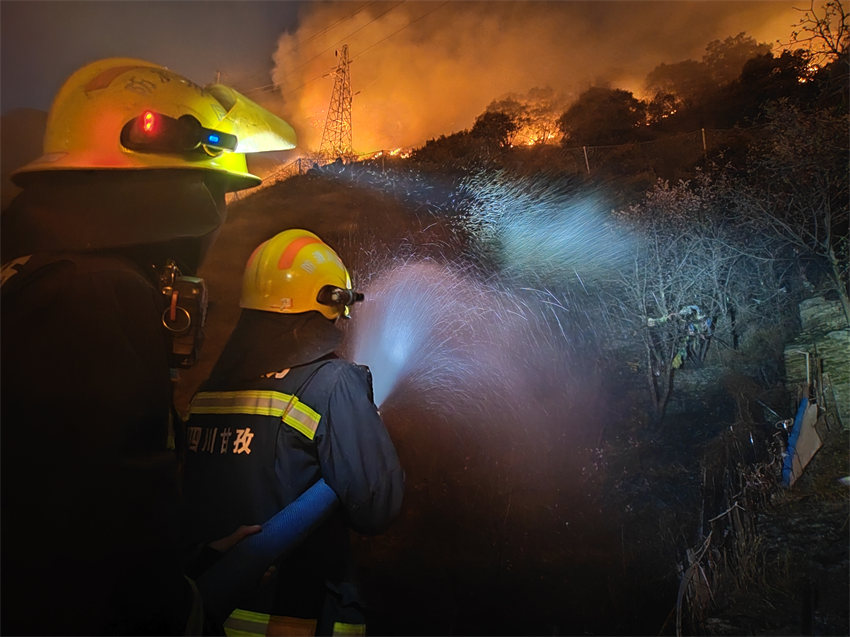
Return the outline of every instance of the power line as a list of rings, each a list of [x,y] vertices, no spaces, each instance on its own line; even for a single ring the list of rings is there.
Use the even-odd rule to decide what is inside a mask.
[[[302,41],[298,43],[299,46],[325,33],[335,26],[344,21],[352,18],[369,6],[375,3],[376,0],[371,0],[360,7],[352,13],[344,16],[317,32]]]
[[[351,13],[343,16],[334,22],[328,25],[324,28],[314,33],[299,43],[299,45],[308,42],[321,35],[340,23],[344,21],[352,18],[366,8],[376,2],[376,0],[370,0]],[[274,86],[274,84],[269,84],[241,91],[246,94],[269,88]],[[242,80],[246,83],[250,79],[264,74],[264,71],[260,71]]]
[[[311,62],[340,43],[344,41],[350,36],[365,28],[394,9],[404,4],[408,0],[403,0],[370,20],[365,24],[334,43],[318,52],[317,54],[293,69],[288,70],[287,75],[305,67]],[[365,4],[355,11],[343,17],[307,38],[306,42],[327,31],[341,22],[351,19],[370,5],[374,3],[374,1]],[[242,92],[247,95],[261,91],[277,88],[280,83],[273,82],[270,84],[265,84]],[[292,90],[296,91],[313,82],[327,76],[328,73],[324,73],[305,82]]]
[[[300,42],[290,48],[289,54],[293,53],[296,48],[325,33],[337,25],[356,16],[367,7],[375,3],[375,0],[373,0],[363,5],[352,13],[343,16],[334,22]],[[343,40],[341,40],[322,50],[317,56],[315,56],[292,70],[297,70],[305,66],[311,61]],[[275,86],[272,84],[259,88],[266,88],[269,86]]]
[[[352,62],[372,48],[385,41],[417,22],[438,10],[448,3],[451,0],[446,0],[435,8],[418,17],[399,29],[388,35],[364,49],[352,58],[351,59]],[[297,90],[304,86],[310,81],[304,83],[296,89]],[[373,80],[370,85],[376,81],[377,80]],[[365,89],[365,88],[358,91],[358,93]],[[319,77],[325,77],[325,74]]]
[[[385,41],[407,28],[443,7],[448,4],[449,0],[445,0],[441,4],[410,22],[404,26],[385,37],[362,50],[352,58],[352,61],[356,59],[372,48]]]
[[[410,26],[437,11],[450,2],[450,0],[445,0],[437,6],[437,7],[416,18],[397,30],[365,48],[356,55],[351,58],[350,62],[352,62],[369,50],[389,39]],[[291,90],[294,92],[315,81],[328,76],[329,71],[305,81],[301,84]],[[405,0],[389,10],[371,20],[370,22],[351,33],[353,34],[364,28],[376,20],[406,1]],[[252,90],[259,90],[271,88],[276,86],[276,84],[271,84]],[[307,61],[309,62],[319,56],[317,55]],[[296,68],[302,68],[306,63]]]
[[[301,64],[293,69],[287,71],[286,76],[305,67],[311,62],[322,56],[326,52],[336,47],[347,40],[353,35],[357,33],[406,2],[408,0],[401,0],[400,2],[374,17],[370,21],[354,30],[338,40]],[[349,18],[356,14],[352,14]],[[275,87],[275,84],[270,85]]]

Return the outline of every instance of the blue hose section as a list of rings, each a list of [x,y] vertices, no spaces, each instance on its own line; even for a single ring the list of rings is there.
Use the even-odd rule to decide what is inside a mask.
[[[280,557],[293,549],[301,542],[320,524],[330,516],[338,502],[335,492],[325,483],[324,479],[320,479],[299,497],[264,523],[261,531],[244,539],[224,554],[222,558],[197,578],[196,583],[203,600],[205,614],[221,624],[238,605],[241,598],[254,589],[270,565]]]
[[[808,406],[808,398],[804,397],[801,401],[796,415],[792,431],[789,437],[782,472],[783,482],[786,486],[790,485],[793,468],[793,460],[796,450],[796,444],[801,432],[802,426],[803,418]]]

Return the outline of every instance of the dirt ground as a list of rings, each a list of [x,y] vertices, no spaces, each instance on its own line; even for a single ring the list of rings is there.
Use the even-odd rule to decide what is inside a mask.
[[[372,538],[353,538],[371,613],[370,633],[390,635],[676,635],[677,596],[686,549],[695,545],[701,499],[701,468],[706,449],[726,428],[716,414],[685,415],[660,437],[626,412],[608,423],[594,444],[516,436],[486,448],[471,430],[456,428],[405,392],[383,414],[408,476],[403,513],[388,533]],[[770,490],[749,534],[750,563],[737,554],[739,577],[726,575],[705,611],[683,624],[683,634],[732,635],[848,635],[848,529],[850,490],[838,480],[850,474],[847,431],[833,431],[795,488]],[[176,403],[184,407],[213,364],[237,318],[242,266],[255,245],[281,230],[299,226],[314,231],[335,247],[353,272],[368,271],[368,263],[402,255],[410,244],[442,246],[446,240],[444,229],[411,213],[402,198],[344,180],[303,176],[285,181],[231,205],[227,222],[202,271],[211,295],[205,347],[197,367],[182,372]]]

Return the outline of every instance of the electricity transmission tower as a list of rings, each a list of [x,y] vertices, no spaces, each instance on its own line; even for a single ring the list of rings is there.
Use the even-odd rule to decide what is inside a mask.
[[[335,72],[335,80],[320,147],[320,154],[328,159],[349,157],[353,155],[352,144],[352,127],[351,112],[352,98],[349,66],[348,47],[346,43],[341,50],[336,50],[335,55],[339,58]]]

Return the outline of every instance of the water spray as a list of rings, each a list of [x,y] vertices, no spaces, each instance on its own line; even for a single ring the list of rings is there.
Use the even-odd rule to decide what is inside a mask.
[[[358,309],[352,346],[354,360],[370,367],[373,375],[375,404],[381,406],[402,378],[415,376],[423,390],[442,384],[456,383],[469,376],[472,370],[473,359],[468,347],[471,329],[476,317],[489,312],[486,301],[475,287],[449,268],[440,267],[435,262],[426,261],[398,265],[373,281],[367,291],[370,302]]]
[[[562,289],[575,287],[588,294],[587,284],[598,279],[621,262],[630,251],[631,241],[615,232],[604,197],[597,190],[591,192],[564,179],[550,176],[518,177],[499,172],[484,172],[467,178],[460,187],[465,199],[465,226],[472,238],[474,247],[480,254],[491,258],[500,268],[502,277],[528,285]]]
[[[375,404],[382,407],[402,385],[408,388],[431,409],[452,418],[469,409],[476,421],[489,420],[507,425],[535,418],[543,427],[544,411],[563,417],[562,407],[574,398],[572,378],[588,371],[574,364],[576,351],[568,314],[535,290],[514,290],[481,278],[476,271],[453,264],[427,260],[395,263],[371,280],[365,294],[370,301],[359,307],[348,338],[353,361],[369,366],[373,376]],[[545,393],[549,385],[560,389],[560,393]]]

